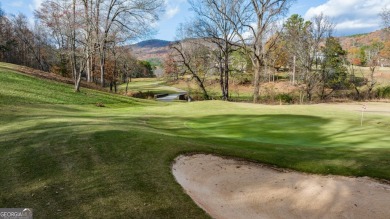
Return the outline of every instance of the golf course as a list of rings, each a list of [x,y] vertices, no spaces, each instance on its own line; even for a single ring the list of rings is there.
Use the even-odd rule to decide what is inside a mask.
[[[10,64],[0,63],[0,207],[26,207],[34,209],[34,218],[210,218],[208,214],[196,205],[176,181],[171,169],[176,156],[190,154],[210,154],[247,161],[310,174],[356,177],[366,176],[385,183],[390,180],[390,103],[380,102],[360,102],[302,105],[268,105],[219,101],[178,102],[162,102],[138,99],[85,88],[81,88],[81,92],[74,92],[73,86],[20,73]]]

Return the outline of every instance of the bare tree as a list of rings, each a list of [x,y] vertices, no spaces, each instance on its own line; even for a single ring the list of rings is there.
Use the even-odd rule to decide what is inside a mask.
[[[381,13],[379,14],[382,20],[383,25],[385,29],[389,34],[390,32],[390,8],[384,7]]]
[[[33,56],[38,66],[41,70],[46,71],[48,70],[48,65],[46,61],[42,55],[42,44],[43,44],[41,36],[38,32],[37,36],[33,31],[32,32],[28,26],[27,16],[20,14],[16,16],[13,16],[12,21],[12,22],[16,35],[19,39],[21,41],[25,44]]]
[[[237,2],[234,9],[238,19],[237,22],[232,19],[227,15],[224,17],[231,22],[234,28],[241,45],[246,53],[250,58],[252,63],[254,74],[254,78],[253,83],[254,87],[253,96],[253,102],[256,103],[259,98],[260,84],[261,74],[264,70],[265,65],[264,61],[274,44],[268,40],[278,32],[275,29],[278,19],[286,13],[291,4],[292,0],[243,0]],[[270,46],[267,49],[264,45],[268,42]],[[276,40],[276,36],[271,39]]]
[[[55,37],[60,53],[60,58],[62,63],[65,54],[66,55],[71,67],[72,76],[74,81],[74,88],[76,92],[79,92],[80,87],[81,75],[85,68],[86,64],[86,57],[85,53],[86,47],[85,37],[83,37],[83,30],[82,28],[85,23],[83,17],[78,15],[82,14],[81,5],[75,0],[46,0],[43,5],[36,13],[36,15],[45,26],[49,28]]]
[[[205,79],[209,72],[213,67],[213,62],[210,63],[210,58],[211,54],[209,48],[204,45],[203,39],[186,39],[186,36],[188,36],[187,28],[185,28],[182,23],[177,31],[177,36],[179,39],[174,43],[169,46],[172,51],[172,57],[180,70],[182,70],[182,74],[188,74],[192,77],[190,78],[195,80],[201,91],[205,99],[209,99],[209,96],[204,85]]]
[[[72,0],[72,6],[71,4],[72,9],[71,18],[68,26],[68,30],[67,31],[70,43],[70,61],[72,68],[72,72],[74,83],[74,87],[76,92],[79,92],[80,87],[81,75],[85,68],[86,63],[85,52],[82,52],[80,56],[79,54],[80,54],[77,47],[78,33],[79,30],[78,27],[81,26],[80,22],[84,22],[77,19],[76,20],[77,15],[75,14],[79,14],[79,11],[75,11],[77,6],[76,0]],[[85,42],[82,42],[83,46],[82,50],[85,50]]]
[[[377,83],[375,76],[376,67],[381,64],[380,63],[380,51],[384,48],[384,44],[380,42],[373,42],[367,49],[367,54],[368,52],[367,59],[367,63],[369,67],[370,73],[367,79],[367,84],[366,84],[368,89],[367,92],[367,98],[371,99],[371,94],[374,88]]]
[[[12,50],[12,48],[15,43],[14,37],[12,29],[12,25],[8,18],[5,16],[5,12],[3,11],[1,7],[1,2],[0,5],[0,60],[10,62],[11,56],[10,54]]]
[[[37,16],[54,34],[59,48],[67,54],[75,84],[75,89],[78,91],[82,73],[86,73],[87,81],[91,83],[95,66],[95,54],[99,55],[100,71],[100,78],[101,86],[105,86],[105,62],[110,49],[119,45],[124,40],[134,39],[144,36],[152,29],[150,24],[159,18],[158,17],[163,1],[161,0],[75,0],[45,0],[41,8],[36,12]],[[119,39],[123,40],[120,42],[116,41]]]
[[[112,43],[112,33],[119,31],[129,39],[139,38],[146,35],[152,29],[150,24],[158,19],[158,15],[161,9],[163,2],[162,0],[104,0],[96,5],[95,25],[96,35],[100,63],[101,83],[102,88],[105,84],[104,80],[105,68],[105,61],[109,44]]]
[[[218,65],[217,66],[220,78],[220,83],[222,94],[222,100],[228,100],[229,96],[229,81],[230,67],[229,65],[231,52],[237,47],[235,29],[233,23],[238,23],[238,18],[235,9],[237,1],[223,0],[189,0],[190,4],[196,15],[195,19],[191,23],[188,28],[192,37],[203,39],[212,43],[212,47],[209,49],[216,50],[215,54]],[[229,19],[226,19],[228,15]]]
[[[69,55],[68,53],[70,44],[69,43],[69,38],[67,32],[70,20],[69,13],[64,12],[70,8],[70,2],[67,0],[52,0],[50,1],[44,1],[41,6],[39,10],[35,11],[35,17],[39,19],[40,24],[47,29],[51,36],[51,45],[55,48],[54,52],[55,51],[58,61],[55,65],[56,68],[58,68],[59,72],[62,76],[66,76],[68,72],[67,66],[69,62]]]
[[[94,35],[93,34],[93,14],[95,10],[96,6],[101,1],[94,2],[94,0],[81,0],[84,8],[84,18],[83,16],[84,22],[83,29],[84,41],[86,44],[85,49],[85,53],[86,65],[85,69],[87,80],[87,82],[92,82],[92,78],[93,60],[94,60],[93,56],[95,52],[94,48],[93,39]]]

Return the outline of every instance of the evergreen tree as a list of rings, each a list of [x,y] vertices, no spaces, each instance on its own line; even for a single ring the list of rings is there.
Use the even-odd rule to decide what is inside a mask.
[[[324,57],[324,59],[321,65],[320,77],[321,77],[322,86],[320,95],[321,99],[324,99],[332,93],[333,91],[342,89],[346,87],[347,79],[347,69],[344,65],[345,56],[347,54],[345,50],[343,50],[338,39],[333,37],[329,37],[326,41],[325,47],[322,50]],[[330,93],[326,93],[326,89],[330,89]]]

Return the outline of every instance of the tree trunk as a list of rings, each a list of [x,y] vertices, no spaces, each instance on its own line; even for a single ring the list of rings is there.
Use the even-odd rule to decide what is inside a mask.
[[[81,78],[81,74],[79,74],[77,80],[75,80],[75,92],[80,92],[80,86]]]
[[[202,91],[203,95],[206,100],[209,99],[209,96],[205,88],[201,79],[196,75],[194,75],[195,78],[198,84]]]
[[[101,75],[100,73],[101,79],[101,87],[105,87],[105,81],[104,77],[105,73],[104,70],[105,72],[104,64],[105,66],[105,53],[104,48],[100,55],[101,56],[100,59],[100,71]]]
[[[356,94],[356,99],[359,100],[361,99],[360,92],[357,87],[357,86],[354,85],[354,89],[355,89],[357,96]]]
[[[219,62],[219,66],[220,82],[220,86],[222,94],[222,99],[225,100],[226,94],[225,94],[224,77],[224,72],[222,64],[223,64],[222,58],[222,54],[221,52],[219,58],[218,56]]]
[[[125,90],[127,96],[128,93],[128,87],[130,80],[131,79],[127,78],[126,91]]]
[[[79,92],[80,81],[81,77],[79,74],[79,72],[77,69],[76,49],[76,32],[75,28],[76,24],[75,22],[76,18],[76,0],[73,0],[72,8],[73,16],[72,24],[71,37],[71,58],[72,70],[75,88],[75,92]]]
[[[89,59],[90,54],[89,50],[87,50],[87,54],[85,55],[87,55],[86,60],[86,70],[87,82],[91,82],[92,81],[91,79],[91,75],[90,71],[91,73],[90,62],[90,57]]]
[[[257,103],[259,100],[260,82],[261,77],[260,61],[258,60],[256,60],[253,67],[254,67],[254,79],[253,86],[254,84],[253,99],[253,103]]]
[[[229,51],[227,51],[225,52],[224,69],[224,76],[225,74],[224,78],[225,82],[224,80],[224,93],[225,95],[224,100],[226,100],[226,102],[229,98]]]
[[[293,59],[293,71],[292,84],[295,85],[295,81],[296,67],[296,57],[294,54]]]

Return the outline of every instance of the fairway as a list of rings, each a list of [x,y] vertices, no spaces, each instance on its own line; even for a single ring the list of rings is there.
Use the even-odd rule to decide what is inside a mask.
[[[1,68],[1,63],[0,68],[0,176],[0,207],[28,207],[34,209],[35,218],[209,218],[207,214],[196,205],[175,180],[171,172],[172,161],[180,154],[195,153],[208,153],[244,159],[310,173],[352,176],[366,176],[390,181],[390,103],[365,103],[367,109],[361,127],[361,113],[362,103],[302,105],[259,105],[218,101],[163,103],[126,97],[82,88],[80,93],[73,93],[72,86],[31,77]],[[106,107],[96,107],[97,102],[103,103]]]

